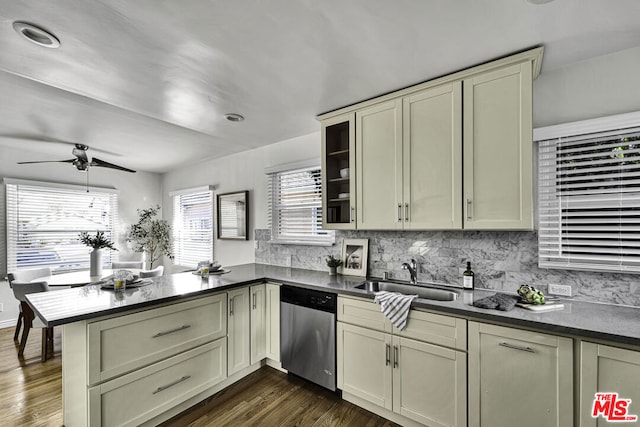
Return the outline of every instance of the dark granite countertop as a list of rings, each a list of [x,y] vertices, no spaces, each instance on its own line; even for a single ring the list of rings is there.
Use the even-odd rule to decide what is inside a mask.
[[[49,326],[54,326],[147,308],[159,304],[182,300],[253,283],[260,283],[269,280],[279,283],[373,299],[373,293],[354,288],[363,282],[365,278],[350,276],[330,276],[324,272],[255,264],[226,267],[232,271],[222,275],[212,275],[207,280],[188,272],[154,278],[152,284],[143,287],[127,289],[123,294],[117,295],[111,290],[101,289],[99,284],[28,295],[27,300],[40,318]],[[537,329],[553,333],[573,335],[640,346],[640,308],[635,307],[564,300],[564,310],[537,313],[517,307],[507,312],[477,308],[471,305],[472,301],[491,295],[496,292],[484,290],[467,291],[455,288],[460,294],[458,299],[450,302],[419,299],[414,301],[413,306],[459,316],[472,320],[483,320]]]

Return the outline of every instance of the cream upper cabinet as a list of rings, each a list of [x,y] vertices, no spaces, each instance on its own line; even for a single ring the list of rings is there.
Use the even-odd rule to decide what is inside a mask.
[[[403,98],[403,185],[402,216],[404,229],[460,229],[462,225],[461,207],[462,195],[462,93],[460,81],[424,90],[416,94]]]
[[[637,423],[614,423],[621,425],[640,425],[640,352],[621,348],[587,342],[582,342],[580,360],[580,383],[579,387],[580,399],[580,427],[597,427],[614,424],[606,421],[602,415],[592,418],[592,413],[596,392],[618,393],[618,400],[625,399],[631,399],[631,404],[627,406],[627,415],[636,415],[638,419]]]
[[[267,337],[266,326],[266,287],[264,283],[260,285],[255,285],[250,287],[250,299],[251,309],[250,313],[251,331],[250,349],[251,355],[250,360],[251,364],[257,363],[266,357],[266,341]]]
[[[357,198],[356,221],[357,229],[403,229],[402,216],[402,102],[398,99],[372,106],[356,112],[356,194]]]
[[[322,184],[323,206],[323,229],[355,229],[356,223],[355,146],[355,113],[346,113],[323,121],[321,126],[322,142]]]
[[[249,300],[250,296],[249,287],[231,290],[227,292],[228,301],[227,305],[228,311],[228,374],[229,376],[237,372],[250,365],[250,305]]]
[[[464,229],[524,229],[529,230],[533,228],[532,173],[532,63],[528,61],[497,70],[485,72],[464,80],[464,103],[463,110],[464,132],[463,136],[464,190]]]
[[[573,426],[573,341],[567,338],[474,322],[468,322],[468,367],[469,427],[514,427],[560,427]]]

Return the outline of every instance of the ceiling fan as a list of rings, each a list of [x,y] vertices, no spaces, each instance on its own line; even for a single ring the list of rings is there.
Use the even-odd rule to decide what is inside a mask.
[[[67,160],[49,161],[36,161],[18,162],[18,164],[48,163],[52,162],[69,163],[76,167],[79,171],[86,171],[91,167],[104,167],[134,173],[137,171],[104,161],[93,156],[90,161],[86,153],[89,148],[87,145],[76,143],[71,153],[77,158]]]

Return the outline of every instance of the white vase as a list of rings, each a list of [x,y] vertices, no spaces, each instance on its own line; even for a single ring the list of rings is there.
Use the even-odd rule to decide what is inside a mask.
[[[102,262],[102,249],[94,249],[90,254],[90,277],[98,276],[102,276],[102,271],[103,267]]]

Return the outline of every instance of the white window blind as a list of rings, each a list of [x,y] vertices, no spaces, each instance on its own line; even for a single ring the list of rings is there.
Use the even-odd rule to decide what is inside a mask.
[[[318,166],[273,173],[269,174],[269,209],[270,215],[269,219],[272,232],[272,240],[281,243],[330,245],[335,242],[334,231],[322,230],[322,197],[321,170]]]
[[[561,136],[539,141],[539,267],[619,272],[640,272],[640,126]]]
[[[173,229],[174,239],[173,246],[174,264],[189,267],[195,268],[199,261],[213,261],[213,192],[208,190],[191,193],[179,194],[174,195]]]
[[[85,231],[94,235],[98,231],[103,231],[108,239],[117,243],[118,215],[118,198],[117,193],[108,189],[92,188],[74,188],[74,186],[24,181],[5,179],[7,238],[7,268],[9,272],[19,269],[39,267],[49,267],[55,272],[89,268],[89,253],[92,249],[79,242],[79,233]],[[118,251],[103,250],[103,261],[105,268],[118,258]]]

